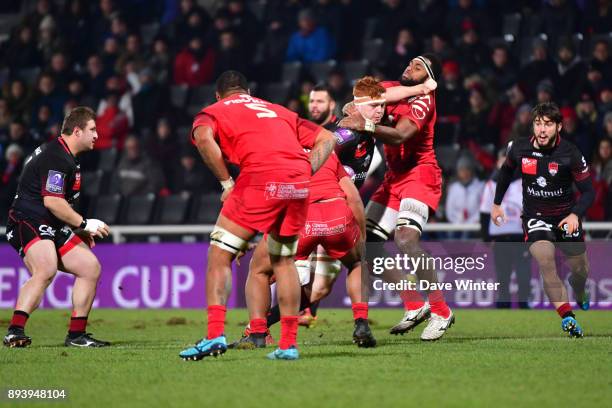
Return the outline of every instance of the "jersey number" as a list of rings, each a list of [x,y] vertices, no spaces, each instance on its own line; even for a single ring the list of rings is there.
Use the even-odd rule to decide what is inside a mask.
[[[273,111],[267,108],[264,104],[253,103],[249,103],[244,105],[246,107],[252,110],[259,111],[256,115],[259,118],[273,118],[277,117],[277,114]]]

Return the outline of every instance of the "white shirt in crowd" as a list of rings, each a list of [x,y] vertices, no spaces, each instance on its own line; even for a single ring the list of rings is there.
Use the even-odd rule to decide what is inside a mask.
[[[449,221],[454,224],[475,223],[479,222],[479,213],[481,197],[484,185],[483,181],[473,178],[471,182],[465,185],[458,181],[452,182],[447,191],[446,204],[446,216]]]
[[[506,219],[505,223],[498,227],[490,219],[489,226],[489,235],[494,236],[509,234],[523,234],[521,218],[522,210],[522,182],[520,178],[511,183],[502,201],[501,206],[504,211]],[[496,181],[488,180],[484,188],[480,209],[481,212],[490,214],[494,199],[496,187]]]

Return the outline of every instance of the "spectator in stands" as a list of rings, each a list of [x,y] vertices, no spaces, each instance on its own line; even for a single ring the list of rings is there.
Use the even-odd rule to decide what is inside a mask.
[[[159,85],[163,85],[167,84],[170,78],[170,71],[172,60],[167,40],[163,37],[157,37],[153,42],[152,47],[152,51],[147,61],[147,66],[153,71],[154,79]]]
[[[193,36],[203,36],[206,32],[206,27],[210,26],[211,19],[206,10],[196,4],[196,0],[180,0],[180,10],[179,15],[173,23],[173,31],[175,34],[176,44],[179,49],[186,47]]]
[[[463,75],[467,76],[480,71],[486,66],[489,58],[489,52],[486,46],[481,42],[478,31],[478,27],[470,20],[465,20],[462,25],[462,31],[461,40],[457,48],[457,56]]]
[[[465,91],[460,80],[460,69],[459,64],[455,61],[451,60],[443,63],[442,68],[442,77],[438,85],[436,98],[438,119],[437,123],[436,138],[438,143],[449,144],[456,142],[455,137],[455,133],[460,121],[461,114],[467,106],[466,95]]]
[[[411,15],[408,11],[404,0],[383,0],[382,9],[378,12],[376,17],[377,21],[375,26],[374,33],[374,38],[380,38],[388,42],[392,43],[397,33],[403,26],[407,25],[414,26],[413,20],[411,19]]]
[[[575,144],[579,149],[585,158],[589,158],[592,157],[597,142],[596,135],[585,132],[584,129],[580,128],[576,112],[572,107],[567,106],[560,109],[563,118],[562,129],[563,137]]]
[[[65,53],[57,51],[52,54],[50,61],[49,68],[49,72],[53,77],[55,83],[58,90],[62,92],[66,92],[68,88],[68,83],[74,76],[67,57]]]
[[[17,144],[14,143],[9,145],[6,149],[3,160],[0,160],[0,212],[4,218],[16,193],[20,175],[23,166],[24,152],[22,148]],[[2,222],[6,220],[1,217]]]
[[[330,91],[335,99],[339,104],[344,105],[348,100],[352,99],[352,89],[350,85],[347,81],[347,79],[342,71],[337,69],[333,69],[330,73],[328,77],[327,82]]]
[[[431,40],[431,50],[439,57],[441,61],[444,61],[456,59],[456,54],[454,50],[450,45],[450,40],[448,34],[442,31],[438,31],[433,34]]]
[[[508,140],[515,141],[520,139],[524,139],[529,138],[533,135],[533,127],[531,113],[531,106],[528,104],[522,104],[518,109],[516,113],[515,119]]]
[[[544,79],[549,79],[554,81],[556,73],[556,68],[554,64],[547,55],[547,43],[539,38],[533,41],[532,50],[532,54],[529,62],[522,67],[519,77],[529,94],[528,97],[532,95],[538,83]]]
[[[557,74],[558,103],[567,104],[577,99],[582,88],[584,87],[586,78],[586,67],[579,55],[577,55],[573,45],[569,39],[561,43],[558,49]]]
[[[25,156],[29,155],[37,146],[30,135],[24,122],[18,119],[14,119],[9,126],[9,135],[8,139],[5,143],[5,147],[11,144],[18,145],[22,150]]]
[[[268,81],[273,81],[280,76],[280,69],[284,61],[289,39],[289,34],[287,25],[287,21],[295,21],[282,19],[282,14],[273,10],[267,21],[267,25],[263,40],[258,70],[258,77],[263,80]]]
[[[121,96],[120,92],[116,91],[109,91],[104,99],[100,103],[98,108],[96,121],[98,137],[94,148],[97,150],[102,150],[114,147],[121,149],[127,136],[129,128],[129,124],[127,116],[119,107],[119,103]]]
[[[117,166],[114,177],[115,183],[113,183],[118,189],[119,193],[125,196],[146,194],[149,193],[158,193],[164,186],[163,174],[159,165],[151,160],[146,154],[141,151],[139,139],[134,136],[130,136],[126,139],[124,152]]]
[[[111,30],[111,21],[116,11],[115,5],[113,0],[100,0],[98,8],[96,10],[96,15],[94,15],[93,34],[94,46],[98,47],[102,45],[105,38],[107,38]]]
[[[463,115],[462,120],[461,140],[463,144],[472,143],[481,146],[491,145],[494,149],[497,141],[492,135],[488,125],[488,119],[490,112],[490,105],[486,98],[483,89],[479,86],[473,86],[469,93],[468,103],[468,108]]]
[[[229,24],[229,29],[236,34],[235,35],[240,43],[244,45],[243,51],[249,57],[252,55],[262,31],[259,23],[253,13],[245,5],[245,0],[227,0],[227,9]]]
[[[199,86],[213,81],[215,58],[214,51],[210,48],[206,47],[200,37],[194,37],[189,41],[189,45],[175,57],[174,64],[174,83],[178,85]]]
[[[608,34],[612,25],[612,6],[608,0],[589,1],[585,15],[584,33],[585,32],[596,34]]]
[[[108,76],[101,58],[99,55],[95,54],[89,57],[87,61],[87,72],[84,78],[84,82],[87,87],[86,92],[92,96],[93,96],[97,103],[100,99],[104,97],[106,92],[106,80]]]
[[[598,147],[593,157],[591,166],[595,179],[603,179],[608,186],[612,181],[612,138],[608,137],[605,137],[600,140]],[[607,115],[611,117],[609,119],[612,123],[612,112]]]
[[[593,49],[590,63],[592,68],[596,70],[602,74],[605,80],[612,80],[612,60],[610,57],[609,46],[609,42],[602,39],[595,42]]]
[[[595,135],[597,132],[599,125],[599,114],[595,106],[595,102],[592,94],[588,91],[583,91],[577,104],[576,105],[576,111],[578,118],[580,127],[587,133]]]
[[[576,11],[573,4],[566,0],[551,0],[542,4],[542,14],[543,30],[546,34],[553,45],[558,43],[559,39],[563,37],[568,36],[574,33],[576,29]]]
[[[62,38],[58,35],[54,18],[48,15],[41,21],[38,33],[38,49],[44,62],[49,62],[53,53],[64,48],[65,46]]]
[[[39,51],[36,45],[35,38],[32,30],[33,29],[26,25],[17,30],[17,37],[12,39],[5,56],[6,60],[6,63],[12,72],[17,72],[22,69],[34,68],[40,66],[42,59]]]
[[[544,79],[537,84],[536,91],[536,104],[544,103],[553,101],[555,95],[553,82],[549,79]]]
[[[96,106],[96,101],[94,97],[85,93],[85,89],[83,83],[81,79],[77,77],[73,77],[69,82],[67,86],[68,96],[68,100],[74,101],[77,105],[86,106]]]
[[[115,66],[117,72],[125,72],[127,63],[131,63],[134,64],[134,69],[139,72],[145,65],[145,61],[141,44],[141,39],[139,35],[131,32],[127,37],[124,51],[120,53],[119,57]]]
[[[131,96],[125,79],[117,75],[113,75],[108,78],[106,82],[106,89],[107,93],[112,92],[119,95],[118,106],[121,111],[127,117],[129,129],[134,126],[134,116]],[[106,108],[104,99],[98,106],[98,111],[101,112]]]
[[[612,139],[612,110],[605,114],[603,121],[603,126],[602,126],[604,131],[603,134],[603,138],[608,138]]]
[[[512,59],[507,47],[504,45],[496,45],[492,50],[490,63],[483,71],[485,77],[488,85],[498,94],[511,87],[517,80],[517,74],[516,65]]]
[[[0,138],[6,137],[8,136],[9,127],[13,117],[10,110],[9,104],[6,99],[0,97]]]
[[[510,134],[515,118],[516,113],[518,109],[525,101],[525,95],[519,85],[515,83],[506,93],[493,107],[489,119],[489,124],[492,128],[499,136],[497,146],[506,145],[510,138]]]
[[[367,2],[356,0],[341,0],[339,6],[339,13],[342,17],[333,24],[338,27],[336,36],[338,55],[339,59],[344,60],[357,60],[361,55],[365,29],[366,18],[372,14],[368,12],[368,8],[372,7],[372,2]]]
[[[445,19],[447,12],[448,2],[444,0],[430,0],[428,1],[420,1],[415,4],[413,3],[410,11],[416,24],[417,29],[414,30],[423,38],[429,38],[435,31],[437,29],[445,26]]]
[[[103,50],[101,54],[102,64],[110,71],[114,71],[119,57],[120,49],[120,44],[118,39],[112,36],[108,36],[104,41]]]
[[[70,0],[65,3],[65,10],[59,21],[60,30],[66,43],[66,49],[70,51],[72,59],[81,64],[85,63],[88,53],[93,43],[92,30],[92,25],[89,13],[89,7],[85,5],[85,0]]]
[[[487,21],[479,7],[471,0],[458,0],[457,6],[449,10],[447,17],[447,22],[446,26],[448,27],[453,38],[459,38],[464,32],[466,23],[484,28]],[[485,28],[485,34],[487,31]]]
[[[234,70],[245,73],[248,73],[247,66],[247,61],[245,57],[245,53],[234,31],[224,31],[219,38],[218,51],[215,66],[215,72],[214,77],[216,78],[222,73],[228,70]]]
[[[402,72],[414,57],[420,54],[421,48],[417,41],[413,32],[409,27],[402,27],[398,33],[395,42],[390,42],[389,45],[385,51],[384,60],[386,63],[384,71],[387,78],[392,78],[396,77],[398,72]]]
[[[127,22],[124,16],[119,13],[114,13],[111,18],[110,35],[118,40],[118,41],[122,46],[126,44],[128,33],[128,29]]]
[[[51,109],[51,121],[54,123],[59,122],[63,120],[63,108],[67,98],[66,93],[57,89],[53,76],[48,73],[43,73],[39,78],[37,88],[33,95],[31,107],[31,121],[35,121],[36,117],[41,106],[46,105]]]
[[[196,160],[196,154],[193,148],[190,146],[183,150],[180,156],[180,163],[178,167],[175,171],[172,186],[173,193],[185,193],[196,194],[216,192],[220,192],[219,183],[214,181],[216,180],[209,170],[205,169],[200,160]]]
[[[479,213],[480,201],[484,185],[483,182],[475,177],[474,164],[471,158],[467,156],[462,156],[457,163],[456,170],[457,180],[450,184],[447,191],[445,210],[448,221],[453,224],[462,224],[475,223],[479,222],[480,217]],[[466,238],[470,235],[466,233],[461,233],[457,234],[450,234],[456,238]]]
[[[155,131],[149,135],[147,143],[147,152],[151,158],[161,165],[165,180],[175,180],[176,167],[178,163],[177,159],[181,150],[177,141],[170,122],[168,118],[163,117],[157,121]]]
[[[600,101],[598,105],[599,113],[599,117],[604,117],[608,112],[612,112],[612,83],[602,88],[599,94],[600,96]],[[600,133],[602,132],[597,132]]]
[[[51,108],[47,105],[39,105],[38,111],[34,119],[30,124],[30,131],[35,144],[41,144],[46,142],[56,135],[52,135],[51,131],[51,127],[58,122],[52,122],[51,115]]]
[[[8,89],[5,93],[9,108],[14,118],[24,119],[24,116],[28,107],[29,103],[26,85],[21,79],[16,79],[11,81],[8,87]]]
[[[312,10],[306,9],[300,12],[298,16],[298,25],[299,29],[291,35],[286,54],[286,61],[300,61],[304,63],[322,62],[330,59],[334,57],[336,52],[334,40],[325,28],[317,26],[316,20]]]
[[[37,30],[41,22],[46,16],[50,16],[54,14],[53,5],[51,0],[37,0],[35,10],[25,16],[23,20],[23,24],[29,26],[33,31]]]
[[[595,198],[593,203],[586,214],[587,218],[591,221],[604,221],[606,217],[606,206],[612,203],[607,203],[608,191],[612,181],[612,139],[605,138],[600,140],[599,144],[593,156],[591,167],[591,174],[595,192]]]
[[[154,80],[153,73],[148,67],[140,71],[139,76],[140,88],[132,97],[132,103],[134,118],[134,128],[139,130],[152,129],[156,126],[158,118],[164,111],[164,103],[168,97],[161,86]]]

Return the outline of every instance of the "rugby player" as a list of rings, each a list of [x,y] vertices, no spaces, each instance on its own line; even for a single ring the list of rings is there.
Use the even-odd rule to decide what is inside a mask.
[[[64,118],[59,138],[37,148],[26,160],[15,198],[9,211],[6,233],[7,240],[23,259],[31,275],[20,290],[11,322],[3,342],[7,347],[25,347],[31,344],[32,339],[26,335],[24,329],[30,315],[39,305],[46,289],[53,280],[58,269],[76,276],[71,296],[73,305],[65,346],[84,347],[98,347],[109,346],[109,342],[98,340],[86,331],[88,317],[94,300],[101,271],[100,263],[90,249],[94,244],[94,237],[104,238],[111,232],[105,223],[96,219],[86,219],[73,208],[80,194],[81,178],[79,154],[93,149],[98,136],[96,131],[95,114],[89,107],[75,107]]]
[[[387,119],[390,125],[368,123],[360,114],[354,113],[340,121],[339,126],[361,131],[370,131],[374,138],[384,143],[384,147],[387,170],[382,184],[372,197],[366,208],[367,230],[367,242],[386,242],[394,233],[394,240],[400,251],[412,257],[420,257],[425,255],[420,245],[420,236],[430,214],[436,211],[441,197],[441,172],[433,150],[434,128],[436,117],[435,91],[424,95],[414,96],[396,103],[388,103],[386,110]],[[391,334],[403,334],[429,318],[429,323],[420,336],[422,340],[436,340],[442,337],[455,319],[440,290],[429,290],[427,303],[415,290],[407,290],[399,293],[404,302],[405,314],[398,324],[391,328]],[[436,81],[440,71],[440,63],[434,54],[426,54],[413,59],[402,74],[399,82],[381,82],[389,94],[393,93],[392,87],[399,85],[412,86]],[[430,282],[438,282],[434,268],[421,267],[416,272],[418,279]]]
[[[208,325],[207,337],[195,345],[180,352],[179,357],[188,360],[199,360],[207,356],[216,356],[225,352],[227,347],[224,331],[227,299],[230,291],[231,263],[239,252],[244,251],[249,240],[259,231],[267,234],[267,248],[277,284],[281,314],[281,336],[278,349],[268,355],[270,359],[297,359],[299,355],[296,345],[298,311],[300,296],[300,285],[293,258],[296,252],[298,234],[304,226],[308,207],[309,185],[310,177],[324,164],[334,147],[335,141],[332,133],[306,120],[301,119],[294,113],[283,107],[249,95],[247,80],[240,72],[226,70],[216,81],[216,103],[203,109],[194,119],[192,139],[204,161],[223,186],[223,206],[211,236],[206,278]],[[230,176],[224,159],[239,166],[241,171],[235,183]],[[304,148],[311,149],[310,154],[305,153]]]
[[[558,107],[552,102],[538,104],[532,109],[533,135],[530,139],[519,139],[508,144],[507,157],[500,171],[491,216],[494,223],[500,225],[505,222],[505,214],[501,203],[511,182],[514,171],[519,167],[522,175],[523,203],[523,226],[526,242],[530,243],[530,252],[537,261],[546,293],[562,320],[561,327],[571,337],[583,337],[583,330],[576,320],[564,285],[557,272],[555,260],[555,247],[559,248],[565,255],[572,272],[568,280],[574,291],[576,302],[582,310],[589,310],[589,297],[585,287],[589,269],[581,219],[594,200],[595,194],[586,160],[575,145],[561,138],[562,116]],[[582,195],[575,201],[572,187],[574,183]]]

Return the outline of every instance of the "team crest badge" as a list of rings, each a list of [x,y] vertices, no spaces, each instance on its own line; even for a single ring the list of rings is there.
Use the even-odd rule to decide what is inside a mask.
[[[548,165],[548,170],[551,175],[554,176],[558,173],[558,170],[559,166],[557,162],[550,162]]]

